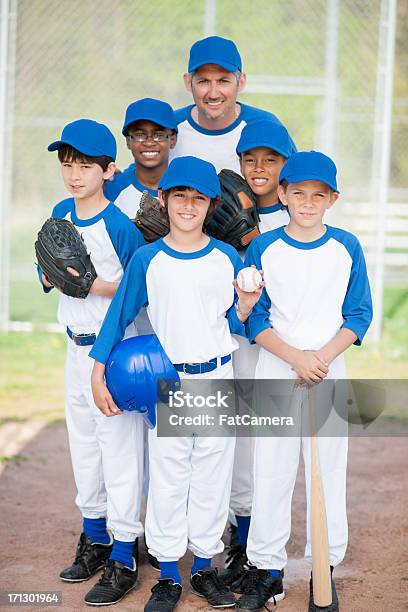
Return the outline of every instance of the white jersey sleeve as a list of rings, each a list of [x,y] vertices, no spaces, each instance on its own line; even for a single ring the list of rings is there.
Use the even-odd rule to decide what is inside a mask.
[[[76,216],[74,198],[69,198],[56,205],[52,212],[52,216],[67,219],[74,224],[84,240],[97,274],[103,280],[113,282],[121,282],[123,272],[137,249],[144,244],[143,236],[133,223],[111,202],[101,213],[92,218],[84,220]],[[87,333],[96,332],[100,327],[112,298],[90,294],[84,299],[74,298],[61,293],[59,298],[58,311],[58,321],[76,333]]]
[[[284,207],[279,203],[271,206],[263,207],[257,209],[259,214],[260,219],[259,228],[261,233],[273,230],[277,228],[288,224],[290,219],[288,212],[286,207]]]
[[[104,193],[107,198],[114,202],[116,206],[126,214],[130,219],[134,219],[140,206],[140,201],[143,191],[147,191],[154,197],[158,198],[158,191],[144,186],[137,179],[135,173],[135,164],[131,164],[127,169],[115,176],[113,181],[107,181],[104,188]]]
[[[247,323],[248,338],[252,341],[262,331],[271,327],[288,344],[302,350],[318,350],[333,338],[342,327],[352,330],[358,336],[355,344],[360,345],[372,319],[372,302],[364,255],[357,238],[351,234],[340,229],[327,226],[327,232],[319,239],[309,243],[299,242],[288,236],[283,227],[264,234],[255,239],[248,248],[245,264],[249,266],[253,264],[264,271],[265,288]]]
[[[235,308],[237,297],[232,283],[242,265],[239,255],[231,246],[211,238],[207,247],[193,253],[182,253],[170,248],[162,239],[139,249],[128,266],[122,282],[113,300],[90,356],[102,363],[106,362],[113,347],[122,340],[126,326],[132,321],[142,307],[146,305],[152,327],[172,363],[190,362],[203,363],[213,358],[227,355],[234,351],[238,346],[231,333],[245,335],[245,327],[238,319]]]

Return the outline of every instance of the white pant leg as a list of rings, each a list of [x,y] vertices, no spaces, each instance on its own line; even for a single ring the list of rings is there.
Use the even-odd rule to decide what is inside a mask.
[[[195,437],[192,451],[191,462],[192,471],[191,475],[187,514],[189,543],[188,548],[197,556],[204,558],[211,558],[224,550],[224,545],[221,539],[228,516],[234,456],[235,437]]]
[[[184,555],[190,540],[191,549],[202,555],[211,556],[223,550],[221,536],[227,519],[235,438],[179,437],[158,437],[156,428],[149,431],[149,460],[150,478],[146,517],[146,540],[150,553],[161,561],[176,561]],[[181,378],[206,380],[213,379],[232,378],[233,374],[231,361],[210,373],[192,376],[180,374]],[[222,468],[221,476],[212,470]]]
[[[247,553],[250,563],[261,569],[282,569],[287,563],[286,545],[291,533],[291,508],[293,492],[300,458],[301,438],[295,435],[291,437],[259,437],[255,438],[254,479],[254,491],[251,521],[249,531],[247,547]],[[299,423],[302,398],[302,393],[301,389],[295,389],[291,398],[291,412],[294,416],[295,422]]]
[[[176,561],[184,555],[187,549],[188,536],[187,513],[188,496],[191,473],[191,466],[190,462],[194,437],[157,437],[157,428],[149,429],[149,489],[145,524],[146,534],[146,542],[150,553],[160,561]]]
[[[235,452],[231,491],[230,510],[230,519],[235,524],[235,515],[240,516],[247,516],[251,515],[253,491],[254,437],[237,437]],[[233,336],[239,341],[239,349],[233,353],[234,378],[238,380],[254,380],[256,366],[259,354],[259,346],[255,344],[251,345],[248,340],[240,336]],[[245,413],[251,409],[251,399],[240,397],[238,387],[238,393],[237,398],[239,411]]]
[[[103,475],[102,457],[96,434],[97,420],[99,411],[94,405],[90,405],[84,388],[90,384],[90,380],[86,383],[86,372],[84,372],[80,353],[90,347],[78,347],[68,338],[65,372],[65,410],[71,458],[75,481],[77,489],[76,503],[83,516],[87,518],[106,517],[107,499]]]
[[[69,340],[69,353],[74,353],[78,378],[72,383],[74,387],[80,387],[85,401],[81,408],[80,418],[84,419],[84,413],[91,415],[93,426],[92,435],[88,435],[89,447],[77,443],[81,436],[82,423],[77,419],[72,435],[75,452],[76,469],[81,474],[85,473],[89,476],[86,481],[81,480],[81,488],[85,491],[98,489],[103,486],[104,494],[104,511],[102,515],[107,515],[108,525],[117,539],[130,542],[143,533],[140,517],[140,509],[142,490],[143,466],[143,416],[134,412],[129,412],[113,417],[105,417],[94,404],[91,387],[91,373],[94,362],[89,356],[90,347],[77,346]],[[94,457],[98,457],[98,471],[96,474],[96,461]],[[70,426],[74,419],[70,410]],[[89,516],[88,509],[84,515],[93,518],[97,515]],[[79,456],[78,449],[82,451]]]

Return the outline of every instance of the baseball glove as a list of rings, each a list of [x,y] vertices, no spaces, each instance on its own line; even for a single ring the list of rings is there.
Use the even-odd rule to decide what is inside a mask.
[[[208,234],[220,240],[227,242],[239,250],[247,247],[251,240],[260,234],[259,227],[259,218],[257,210],[255,196],[244,179],[232,170],[224,169],[218,175],[221,186],[221,202],[217,207],[206,227]]]
[[[136,225],[140,230],[148,243],[152,242],[168,234],[170,230],[169,220],[167,212],[164,207],[160,204],[159,200],[150,195],[148,191],[144,191],[140,201],[140,206],[136,214],[134,221]]]
[[[86,298],[97,275],[83,240],[76,228],[69,220],[57,218],[49,218],[43,225],[38,234],[38,238],[34,245],[38,264],[49,281],[64,294],[76,298]],[[78,277],[66,269],[70,267],[77,271]]]

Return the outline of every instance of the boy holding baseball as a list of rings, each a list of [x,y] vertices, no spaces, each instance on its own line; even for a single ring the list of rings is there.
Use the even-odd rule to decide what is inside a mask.
[[[82,299],[60,293],[58,309],[58,320],[66,329],[67,336],[66,385],[66,404],[65,408],[70,450],[77,491],[76,503],[82,514],[83,527],[73,563],[59,573],[60,580],[73,583],[86,581],[103,567],[102,579],[85,595],[85,602],[92,605],[106,605],[115,603],[136,585],[138,570],[135,557],[135,541],[143,532],[140,516],[143,468],[143,420],[139,414],[129,412],[124,419],[113,421],[104,417],[94,404],[91,387],[91,375],[93,360],[88,356],[107,310],[123,276],[124,271],[136,250],[144,243],[142,235],[134,225],[103,193],[104,182],[115,172],[116,143],[113,135],[105,125],[86,119],[80,119],[65,126],[60,139],[50,144],[48,150],[58,152],[64,184],[72,197],[65,199],[53,208],[52,217],[68,220],[77,227],[88,250],[97,275],[86,298]],[[50,291],[53,287],[44,274],[39,270],[41,280],[45,291]],[[122,476],[126,464],[126,479]]]
[[[234,281],[242,265],[239,255],[231,246],[209,237],[202,231],[216,204],[220,191],[219,181],[213,164],[194,157],[180,157],[172,161],[159,184],[159,198],[169,215],[170,231],[167,236],[142,248],[135,254],[109,310],[91,355],[95,360],[93,375],[93,389],[95,402],[107,417],[119,414],[105,385],[104,378],[105,364],[113,347],[121,340],[126,327],[145,303],[152,326],[166,352],[182,378],[204,380],[209,378],[224,379],[233,377],[231,354],[238,346],[230,332],[244,334],[243,323],[260,295],[261,289],[248,293],[241,292]],[[157,430],[149,430],[150,483],[146,519],[146,538],[150,553],[159,559],[161,574],[145,607],[145,612],[171,612],[179,601],[182,590],[178,562],[188,548],[195,554],[190,580],[194,593],[205,598],[212,607],[234,607],[235,597],[220,583],[216,570],[211,567],[211,558],[224,550],[221,538],[227,520],[235,440],[231,437],[158,437]]]
[[[363,252],[357,238],[344,230],[324,225],[323,216],[338,198],[336,167],[331,159],[319,152],[296,152],[285,164],[279,176],[278,198],[288,209],[291,221],[286,225],[256,238],[248,249],[246,263],[264,271],[265,288],[248,321],[248,338],[261,346],[256,372],[257,379],[293,379],[295,383],[290,400],[298,419],[305,408],[307,392],[302,385],[313,385],[327,378],[346,378],[343,352],[353,344],[360,345],[372,319],[371,297]],[[292,496],[301,450],[304,458],[307,485],[308,519],[306,558],[311,560],[310,529],[310,437],[289,437],[255,438],[254,495],[247,549],[249,568],[241,582],[240,590],[243,594],[237,603],[237,610],[249,611],[261,610],[268,601],[280,601],[284,596],[282,577],[287,558],[285,547],[290,534]],[[342,434],[336,437],[319,437],[318,442],[327,514],[330,565],[332,570],[343,560],[347,545],[346,489],[347,437]],[[311,579],[309,610],[323,610],[335,612],[339,609],[335,585],[332,581],[332,604],[326,608],[316,608],[313,599],[313,585]]]
[[[241,173],[256,196],[258,212],[260,217],[260,229],[262,233],[287,224],[289,220],[289,214],[278,198],[279,174],[288,158],[296,149],[287,129],[281,124],[270,119],[262,119],[248,123],[243,129],[235,151],[239,157]],[[251,513],[253,486],[253,463],[254,437],[237,437],[230,505],[235,515],[239,540],[228,552],[224,569],[219,575],[224,584],[234,589],[236,583],[242,576],[247,563],[246,547]],[[250,344],[246,341],[242,341],[234,362],[235,371],[242,378],[253,379],[259,352],[259,346]],[[248,410],[250,402],[243,409]]]

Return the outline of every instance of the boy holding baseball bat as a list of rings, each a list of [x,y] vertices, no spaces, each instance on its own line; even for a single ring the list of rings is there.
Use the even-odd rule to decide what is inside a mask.
[[[263,288],[250,293],[241,292],[234,281],[242,265],[241,259],[233,247],[204,234],[205,223],[215,206],[221,189],[214,165],[189,155],[172,160],[159,185],[159,199],[168,212],[170,231],[167,236],[142,248],[132,260],[109,310],[91,354],[95,361],[93,376],[93,391],[96,404],[107,417],[120,414],[104,382],[105,364],[113,347],[121,340],[126,327],[146,303],[152,327],[181,378],[203,380],[210,378],[223,379],[233,378],[231,354],[238,346],[230,332],[245,334],[243,325]],[[235,597],[219,580],[216,570],[211,567],[211,558],[224,550],[221,538],[227,520],[235,441],[233,437],[181,436],[175,437],[159,437],[155,428],[149,431],[150,480],[146,518],[146,539],[150,553],[159,560],[161,575],[145,608],[145,612],[170,612],[177,606],[182,590],[178,561],[188,548],[195,554],[190,581],[194,593],[205,598],[212,607],[235,607]]]
[[[278,194],[280,200],[288,209],[291,219],[286,227],[280,227],[255,239],[248,249],[246,263],[264,271],[265,290],[252,312],[247,325],[249,338],[261,346],[256,372],[256,379],[293,379],[295,383],[291,399],[296,415],[300,418],[305,395],[302,385],[313,385],[327,378],[346,378],[343,352],[353,344],[360,345],[372,319],[372,304],[364,257],[360,244],[353,234],[323,224],[323,216],[338,198],[336,167],[331,159],[319,152],[311,151],[293,154],[280,172]],[[237,603],[237,609],[243,611],[261,610],[268,601],[278,601],[284,598],[282,577],[287,558],[285,547],[290,534],[292,496],[301,449],[305,463],[308,509],[306,559],[311,559],[310,530],[310,437],[260,437],[255,440],[254,495],[247,549],[249,568],[240,585],[241,597]],[[347,545],[346,486],[347,436],[318,437],[328,527],[329,561],[331,570],[343,560]],[[335,587],[332,581],[332,604],[325,608],[317,608],[313,602],[312,580],[309,609],[335,612],[339,609]]]

